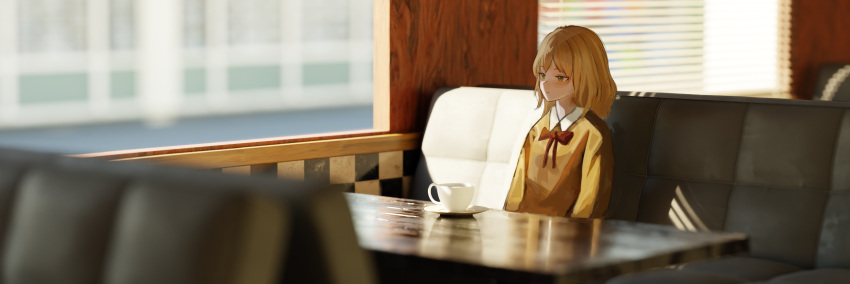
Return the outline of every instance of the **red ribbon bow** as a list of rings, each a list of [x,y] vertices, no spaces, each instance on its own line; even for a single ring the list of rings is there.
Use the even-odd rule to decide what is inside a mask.
[[[552,154],[551,154],[553,162],[552,167],[554,170],[556,163],[557,146],[552,148],[553,143],[556,141],[563,145],[567,145],[573,137],[573,132],[569,131],[554,131],[550,132],[545,126],[541,132],[541,134],[538,141],[549,140],[546,147],[544,156],[543,167],[545,168],[548,158],[550,149],[552,149]]]

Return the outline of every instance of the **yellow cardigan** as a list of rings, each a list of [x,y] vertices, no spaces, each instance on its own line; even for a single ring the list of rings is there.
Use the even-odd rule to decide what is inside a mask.
[[[550,139],[540,139],[541,134],[551,131],[566,136],[557,125],[551,130],[548,112],[536,123],[528,133],[521,151],[505,204],[505,210],[510,211],[535,213],[551,215],[590,218],[602,218],[608,204],[612,183],[614,162],[611,137],[605,122],[592,111],[588,110],[567,129],[574,134],[565,146],[555,140],[550,147],[557,148],[546,151]]]

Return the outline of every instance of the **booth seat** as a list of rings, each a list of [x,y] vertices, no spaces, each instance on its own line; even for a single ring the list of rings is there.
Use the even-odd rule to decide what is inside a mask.
[[[232,176],[213,172],[151,165],[77,158],[5,149],[0,149],[0,270],[0,283],[129,283],[375,283],[371,259],[358,245],[344,197],[339,193],[300,182],[277,180],[273,178]]]
[[[683,230],[744,232],[750,237],[750,254],[614,278],[611,283],[850,283],[850,103],[733,97],[620,92],[606,121],[612,134],[615,159],[614,184],[608,212],[608,218],[676,226]],[[434,97],[422,145],[422,156],[414,179],[413,198],[427,199],[427,185],[433,182],[474,182],[479,188],[473,203],[492,208],[502,208],[523,138],[541,113],[531,90],[462,87],[440,89]]]
[[[820,66],[817,75],[816,87],[813,96],[814,100],[836,101],[843,102],[850,102],[850,80],[847,79],[850,77],[850,64],[844,63],[831,63]]]

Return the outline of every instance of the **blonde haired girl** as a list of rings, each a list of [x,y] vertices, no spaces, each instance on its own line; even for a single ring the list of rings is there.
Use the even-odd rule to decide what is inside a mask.
[[[533,71],[537,78],[534,92],[538,100],[538,107],[544,106],[544,114],[528,133],[523,144],[505,204],[505,210],[512,211],[589,218],[601,218],[608,205],[613,175],[613,162],[612,142],[606,123],[601,119],[607,116],[616,94],[616,86],[609,72],[607,56],[602,42],[594,32],[586,28],[577,26],[558,27],[545,37],[540,46],[533,65]]]

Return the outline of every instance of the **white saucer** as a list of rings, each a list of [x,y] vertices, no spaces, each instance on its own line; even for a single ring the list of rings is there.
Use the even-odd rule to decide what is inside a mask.
[[[463,216],[470,215],[483,212],[488,210],[488,208],[480,206],[471,206],[463,211],[454,211],[456,212],[449,211],[441,205],[438,204],[436,205],[427,206],[423,209],[426,211],[449,216]]]

